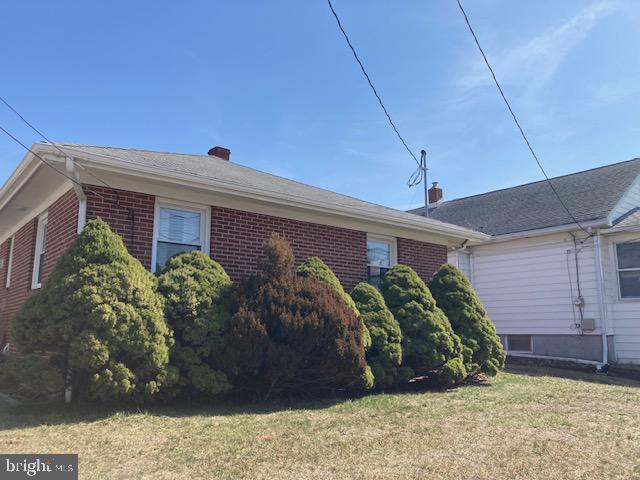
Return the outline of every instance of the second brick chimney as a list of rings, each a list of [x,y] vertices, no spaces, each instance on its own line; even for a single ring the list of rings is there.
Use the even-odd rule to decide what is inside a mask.
[[[215,146],[208,151],[208,155],[213,156],[229,161],[230,159],[230,149],[223,147],[219,146]]]
[[[438,182],[433,182],[431,187],[428,190],[428,194],[429,204],[432,205],[437,204],[443,197],[443,191],[442,189],[438,187]]]

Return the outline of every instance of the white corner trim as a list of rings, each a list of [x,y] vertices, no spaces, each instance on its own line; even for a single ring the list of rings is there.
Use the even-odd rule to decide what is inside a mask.
[[[48,221],[48,212],[43,212],[38,218],[36,240],[34,252],[34,259],[32,271],[32,289],[36,289],[40,288],[42,284],[38,280],[40,272],[40,264],[39,262],[41,253],[46,253],[46,244],[45,231]]]
[[[156,197],[154,208],[154,218],[152,244],[152,248],[151,271],[155,273],[156,269],[157,251],[157,243],[159,235],[160,212],[160,208],[165,207],[196,212],[201,214],[201,219],[204,219],[201,223],[202,251],[208,255],[210,252],[211,223],[211,207],[207,205],[199,204],[172,199]]]

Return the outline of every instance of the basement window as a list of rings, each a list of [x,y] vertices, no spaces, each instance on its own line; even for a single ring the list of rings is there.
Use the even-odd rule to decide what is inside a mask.
[[[532,340],[531,335],[506,335],[506,348],[508,352],[517,352],[532,353]]]
[[[45,254],[46,248],[48,215],[44,212],[38,219],[34,260],[32,280],[32,289],[36,289],[41,287]]]
[[[9,245],[9,248],[7,264],[6,277],[5,286],[7,289],[10,288],[11,280],[12,267],[13,257],[14,241],[14,237],[11,237]]]
[[[633,242],[629,243],[621,243],[616,245],[617,261],[619,284],[620,298],[640,298],[640,242]]]
[[[395,238],[388,237],[368,236],[367,241],[367,259],[368,283],[379,289],[381,279],[384,275],[396,262],[396,242]]]
[[[208,253],[208,230],[210,222],[209,209],[202,207],[193,207],[180,204],[159,203],[156,207],[156,212],[154,226],[154,237],[152,271],[159,271],[171,257],[180,253],[198,250]]]

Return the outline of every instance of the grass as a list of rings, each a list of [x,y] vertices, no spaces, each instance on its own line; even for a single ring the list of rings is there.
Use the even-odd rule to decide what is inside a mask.
[[[420,392],[373,395],[356,400],[284,404],[195,407],[156,407],[142,411],[117,411],[92,407],[38,406],[0,407],[0,453],[80,453],[80,479],[250,478],[255,479],[518,479],[640,479],[640,383],[559,370],[513,367],[486,386],[470,385],[448,392]]]

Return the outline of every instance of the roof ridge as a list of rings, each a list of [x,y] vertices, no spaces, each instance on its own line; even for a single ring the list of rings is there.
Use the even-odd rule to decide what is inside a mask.
[[[546,178],[541,180],[533,181],[510,187],[502,188],[490,191],[443,201],[440,205],[447,203],[473,198],[513,189],[547,182]],[[555,180],[582,174],[594,171],[608,168],[640,160],[640,157],[636,157],[628,160],[600,166],[576,172],[574,172],[549,178],[549,182]]]

